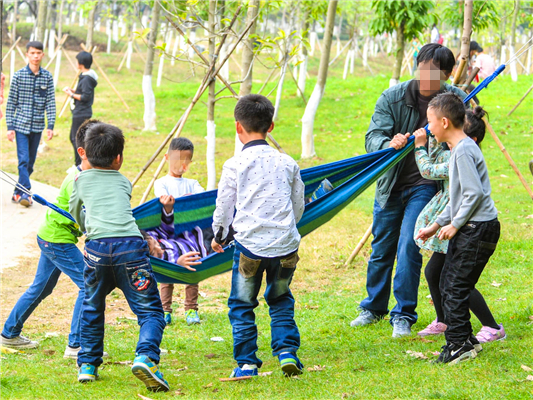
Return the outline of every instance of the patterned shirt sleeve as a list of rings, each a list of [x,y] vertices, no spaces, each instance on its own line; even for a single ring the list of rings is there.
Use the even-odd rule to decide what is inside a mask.
[[[213,231],[216,236],[220,229],[222,229],[222,233],[221,238],[224,239],[227,237],[229,231],[229,227],[233,220],[237,195],[236,176],[236,172],[227,161],[224,166],[218,188],[218,193],[216,203],[216,208],[213,217]]]
[[[14,123],[14,119],[15,111],[18,105],[18,93],[19,89],[18,78],[18,73],[14,73],[11,80],[9,94],[6,106],[6,118],[7,130],[15,130]]]
[[[48,129],[53,130],[55,125],[56,113],[55,91],[54,88],[53,75],[49,74],[47,86],[46,112],[48,123]]]
[[[296,223],[299,222],[303,214],[305,207],[304,195],[305,193],[305,186],[301,178],[300,173],[300,169],[298,165],[295,165],[295,173],[293,181],[292,186],[291,200]]]
[[[441,154],[438,158],[444,161],[440,163],[432,161],[426,149],[418,148],[415,153],[416,162],[421,174],[425,179],[434,180],[445,180],[449,178],[449,155],[449,151],[446,151],[448,154]],[[444,149],[442,152],[445,153]]]

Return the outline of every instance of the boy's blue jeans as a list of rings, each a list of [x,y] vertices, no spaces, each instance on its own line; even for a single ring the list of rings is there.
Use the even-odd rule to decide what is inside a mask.
[[[30,176],[32,174],[38,148],[42,134],[41,132],[26,134],[16,132],[16,138],[19,178],[18,183],[29,190],[31,189]],[[20,195],[24,192],[16,187],[14,193]]]
[[[152,272],[149,256],[147,242],[139,238],[90,239],[85,245],[85,267],[84,271],[85,291],[81,320],[81,350],[78,355],[78,366],[86,362],[98,367],[102,362],[104,330],[104,316],[106,296],[117,287],[122,291],[132,311],[137,315],[140,332],[136,350],[137,355],[146,355],[157,364],[159,362],[160,346],[165,326],[164,315],[156,281]]]
[[[374,237],[372,244],[372,251],[367,270],[367,281],[366,288],[369,296],[360,303],[361,308],[368,310],[378,316],[385,316],[388,312],[388,305],[390,297],[392,274],[395,258],[397,258],[396,271],[393,282],[395,299],[397,303],[391,312],[391,323],[395,316],[407,319],[411,325],[417,322],[417,315],[416,311],[422,259],[419,248],[413,239],[415,224],[419,214],[432,197],[436,194],[437,189],[436,185],[420,185],[396,192],[392,192],[383,209],[376,200],[374,205],[372,233]]]
[[[261,368],[262,362],[256,355],[257,349],[257,329],[254,310],[259,304],[257,298],[262,282],[263,272],[266,272],[266,280],[267,284],[264,296],[269,308],[271,320],[271,345],[274,357],[283,352],[296,353],[300,346],[300,335],[294,319],[294,299],[289,287],[296,267],[297,257],[297,251],[286,256],[271,258],[265,258],[254,255],[240,244],[236,242],[233,267],[231,292],[228,300],[229,312],[229,318],[232,326],[234,343],[234,357],[240,367],[246,364],[255,364]]]
[[[66,274],[79,288],[78,296],[75,303],[71,325],[71,330],[68,343],[70,347],[76,348],[80,346],[80,325],[81,309],[84,297],[83,269],[84,267],[83,256],[74,243],[50,243],[37,237],[37,241],[41,250],[41,254],[33,283],[19,299],[7,319],[1,334],[7,338],[13,338],[20,335],[25,322],[42,300],[52,293],[62,272]]]

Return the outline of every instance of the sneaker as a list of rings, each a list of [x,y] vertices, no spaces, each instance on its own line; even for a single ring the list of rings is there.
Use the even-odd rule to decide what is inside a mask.
[[[258,370],[257,365],[253,364],[249,365],[250,364],[244,364],[242,368],[240,367],[235,368],[230,375],[230,378],[251,378],[255,376],[258,376]]]
[[[167,392],[170,388],[168,382],[164,378],[157,365],[148,356],[140,355],[135,358],[131,369],[133,374],[144,383],[149,391],[156,392],[162,391]]]
[[[392,319],[391,323],[393,327],[393,331],[392,336],[394,338],[398,338],[411,335],[411,326],[409,322],[406,318],[398,317],[396,317]]]
[[[287,352],[279,354],[279,361],[283,372],[285,376],[290,377],[295,375],[299,375],[303,374],[303,370],[304,366],[303,365],[295,354]]]
[[[63,358],[68,359],[77,359],[79,351],[81,350],[81,347],[74,348],[67,345],[65,349],[64,355]],[[104,351],[102,357],[105,358],[109,357],[108,353]]]
[[[482,346],[476,337],[472,334],[471,334],[470,338],[470,342],[471,342],[477,354],[478,354],[483,350]]]
[[[166,323],[166,325],[171,325],[172,321],[171,312],[164,312],[164,319]]]
[[[33,202],[32,198],[28,195],[26,194],[22,194],[24,195],[21,195],[19,203],[23,206],[25,207],[29,207],[32,206]]]
[[[21,195],[15,194],[12,197],[11,202],[14,203],[20,203],[21,197]]]
[[[381,319],[370,311],[362,308],[361,312],[357,318],[350,323],[351,327],[368,325],[369,324],[377,322]]]
[[[442,347],[442,350],[436,362],[437,363],[449,363],[450,365],[460,363],[458,362],[464,361],[475,358],[477,356],[477,352],[471,342],[468,340],[462,344],[450,343]]]
[[[429,324],[426,328],[421,331],[420,330],[417,334],[422,337],[433,335],[442,335],[446,331],[447,325],[438,321],[436,318],[432,323]]]
[[[483,326],[476,336],[477,340],[481,343],[486,343],[506,339],[506,334],[503,325],[499,324],[500,329],[491,328],[487,326]]]
[[[189,309],[191,310],[186,311],[186,321],[187,325],[200,324],[201,322],[200,318],[198,314],[197,310]]]
[[[97,379],[99,378],[98,371],[98,367],[94,366],[94,365],[86,363],[83,363],[79,369],[78,376],[78,381],[81,383],[93,382]]]
[[[21,335],[13,338],[7,338],[0,334],[0,345],[4,347],[15,349],[31,349],[39,347],[39,342],[31,340]]]

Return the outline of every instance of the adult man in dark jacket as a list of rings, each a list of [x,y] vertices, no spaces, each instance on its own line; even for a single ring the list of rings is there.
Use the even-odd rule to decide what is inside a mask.
[[[92,118],[92,107],[94,100],[94,90],[97,85],[98,76],[95,71],[91,69],[93,59],[91,53],[82,50],[76,57],[80,71],[79,81],[75,91],[67,87],[63,91],[72,98],[72,122],[70,135],[70,139],[74,149],[75,163],[75,167],[81,163],[81,159],[78,154],[76,140],[76,133],[85,120]]]
[[[419,172],[412,150],[403,160],[380,178],[377,183],[373,215],[374,220],[372,231],[374,238],[372,245],[372,254],[368,264],[366,285],[368,297],[360,303],[361,314],[350,324],[355,327],[376,322],[389,312],[388,306],[390,295],[392,274],[395,258],[397,258],[396,273],[394,277],[394,293],[397,303],[391,312],[391,323],[393,327],[393,338],[411,334],[411,325],[417,321],[416,308],[422,258],[420,251],[413,238],[415,222],[420,212],[437,191],[436,182],[424,179]],[[419,78],[398,84],[384,91],[378,100],[365,140],[366,151],[372,152],[390,147],[399,150],[405,146],[411,133],[427,124],[427,106],[430,100],[442,91],[452,91],[464,98],[466,94],[460,90],[444,83],[450,77],[455,61],[453,53],[447,48],[439,44],[433,43],[422,46],[417,57],[417,66],[420,74]]]

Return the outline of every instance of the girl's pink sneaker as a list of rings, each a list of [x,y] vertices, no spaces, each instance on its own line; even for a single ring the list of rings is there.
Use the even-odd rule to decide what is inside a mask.
[[[439,322],[438,322],[436,318],[432,323],[429,324],[426,328],[419,332],[418,331],[418,335],[424,337],[424,336],[437,335],[443,335],[447,328],[447,325],[443,323]]]
[[[487,326],[483,326],[476,336],[476,337],[480,343],[484,343],[502,340],[506,338],[506,334],[503,325],[499,323],[499,329],[491,328]]]

